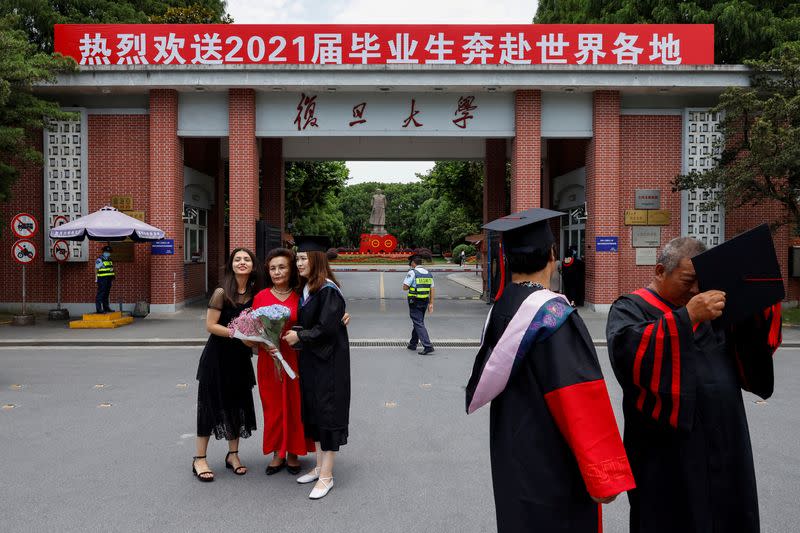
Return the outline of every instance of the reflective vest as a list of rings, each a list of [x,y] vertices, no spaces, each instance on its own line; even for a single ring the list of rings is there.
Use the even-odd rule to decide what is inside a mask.
[[[113,263],[110,259],[106,259],[101,257],[102,263],[101,268],[97,269],[96,274],[97,278],[104,277],[115,277],[114,267],[113,269]]]
[[[414,268],[414,280],[409,288],[408,297],[422,300],[429,299],[432,286],[433,286],[433,279],[430,273],[423,273]]]

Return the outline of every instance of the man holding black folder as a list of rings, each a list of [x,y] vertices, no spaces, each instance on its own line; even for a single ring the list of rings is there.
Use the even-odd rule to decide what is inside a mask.
[[[769,231],[764,225],[710,250],[693,238],[684,237],[671,240],[660,254],[651,285],[620,298],[612,305],[607,326],[608,349],[614,372],[623,389],[624,442],[638,488],[629,492],[631,532],[759,532],[759,514],[752,452],[741,388],[767,399],[773,392],[772,354],[781,343],[780,301],[783,297],[783,285]]]

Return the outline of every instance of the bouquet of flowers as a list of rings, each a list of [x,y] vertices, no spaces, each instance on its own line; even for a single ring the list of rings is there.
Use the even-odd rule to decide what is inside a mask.
[[[239,316],[232,320],[228,326],[230,337],[265,344],[271,349],[277,349],[272,355],[276,360],[276,371],[280,372],[281,367],[291,379],[295,379],[296,375],[289,364],[284,359],[278,348],[280,343],[281,334],[286,321],[290,318],[291,312],[288,307],[281,305],[272,305],[255,309],[247,308],[241,312]]]

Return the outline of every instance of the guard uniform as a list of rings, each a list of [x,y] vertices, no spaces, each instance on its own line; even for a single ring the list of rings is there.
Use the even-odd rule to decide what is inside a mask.
[[[97,290],[95,304],[97,313],[101,313],[112,312],[109,302],[109,297],[112,283],[115,277],[115,273],[112,261],[110,255],[111,247],[104,247],[102,255],[96,259],[95,263]]]
[[[408,294],[409,312],[412,323],[412,329],[411,338],[407,347],[412,350],[416,348],[419,341],[423,347],[422,353],[428,354],[434,350],[424,323],[424,317],[429,305],[434,284],[432,274],[426,269],[420,266],[414,266],[407,274],[403,282],[403,286],[408,286]]]

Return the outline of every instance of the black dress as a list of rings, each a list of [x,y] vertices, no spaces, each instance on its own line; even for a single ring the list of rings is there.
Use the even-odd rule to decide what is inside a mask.
[[[256,421],[252,390],[256,383],[251,359],[253,352],[238,339],[225,338],[212,334],[209,338],[200,359],[196,378],[199,382],[198,391],[197,436],[209,436],[213,433],[216,438],[230,440],[249,437],[256,428]],[[248,293],[240,297],[240,303],[233,305],[224,298],[223,288],[217,288],[209,301],[208,307],[222,311],[217,324],[225,326],[244,309],[252,305],[252,295]]]
[[[298,313],[298,324],[304,328],[297,333],[300,340],[299,372],[302,400],[302,418],[306,436],[320,443],[322,451],[338,451],[339,447],[347,443],[349,418],[350,382],[349,342],[347,330],[342,321],[345,310],[345,301],[339,290],[330,283],[311,295],[304,294]]]

